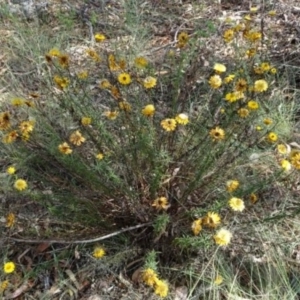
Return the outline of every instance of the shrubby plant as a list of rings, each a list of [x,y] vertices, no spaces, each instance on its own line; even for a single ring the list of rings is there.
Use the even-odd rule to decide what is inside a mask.
[[[177,38],[175,49],[167,53],[162,66],[152,63],[151,58],[101,51],[97,48],[87,47],[79,62],[70,54],[53,47],[45,56],[45,65],[41,80],[42,88],[26,97],[18,96],[3,105],[0,120],[2,146],[9,158],[7,188],[19,197],[29,197],[45,206],[51,213],[69,220],[111,231],[136,224],[151,222],[153,226],[153,249],[163,253],[163,244],[168,245],[168,255],[176,257],[177,249],[188,250],[216,245],[224,247],[230,244],[234,238],[234,229],[230,224],[230,218],[237,214],[251,216],[251,208],[260,198],[260,193],[271,188],[273,183],[290,177],[300,168],[300,151],[288,147],[275,113],[271,111],[272,90],[276,83],[277,68],[265,58],[267,49],[262,34],[250,15],[238,24],[228,25],[223,34],[224,46],[229,47],[234,55],[225,62],[215,57],[212,66],[201,74],[206,82],[191,85],[188,81],[189,62],[197,56],[200,47],[196,34],[192,37],[182,31]],[[168,295],[168,284],[157,275],[158,270],[147,261],[142,280],[163,298]],[[95,42],[107,43],[104,33],[96,33]],[[12,227],[16,220],[11,211],[7,218],[7,226]],[[107,252],[100,248],[92,254],[98,259]]]

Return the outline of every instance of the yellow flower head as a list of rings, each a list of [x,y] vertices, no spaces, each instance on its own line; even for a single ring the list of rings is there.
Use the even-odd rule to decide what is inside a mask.
[[[272,16],[276,16],[277,13],[276,10],[272,10],[268,12],[269,16],[274,17]]]
[[[60,51],[56,48],[52,48],[54,49],[49,50],[48,55],[55,57],[61,56],[59,55],[61,54]]]
[[[163,120],[162,120],[160,124],[161,124],[162,128],[166,131],[171,132],[169,131],[174,131],[176,128],[176,121],[177,120],[168,118]]]
[[[278,137],[276,133],[272,132],[270,132],[267,137],[268,141],[272,143],[276,142],[278,139]]]
[[[264,72],[268,72],[271,68],[270,64],[268,62],[264,62],[263,64],[262,62],[260,66],[261,68]]]
[[[119,102],[119,107],[122,111],[123,110],[127,112],[130,112],[132,109],[131,104],[126,101],[123,101]]]
[[[154,290],[156,295],[160,296],[161,298],[165,298],[168,294],[168,284],[164,281],[160,280],[156,280],[155,284],[155,288]]]
[[[189,121],[188,116],[187,114],[181,113],[182,114],[178,114],[175,118],[176,122],[179,124],[184,125],[188,124]]]
[[[69,86],[70,80],[66,77],[61,77],[57,75],[54,76],[54,81],[59,88],[63,90],[64,89]]]
[[[236,91],[243,92],[245,92],[247,89],[248,85],[246,80],[244,79],[239,79],[236,83],[235,87]]]
[[[104,154],[102,153],[98,153],[96,156],[96,157],[98,160],[102,160],[104,158]]]
[[[153,116],[155,112],[155,108],[154,105],[150,104],[148,105],[146,105],[142,110],[142,114],[147,117],[151,117]]]
[[[278,144],[277,147],[277,151],[279,154],[283,154],[283,155],[287,154],[289,149],[288,148],[285,144]]]
[[[9,175],[11,175],[15,174],[16,170],[15,167],[11,166],[9,166],[6,171]]]
[[[185,47],[185,46],[188,42],[189,38],[188,34],[185,32],[181,32],[178,36],[178,38],[177,47],[181,48]]]
[[[7,130],[10,126],[10,116],[9,112],[3,112],[1,113],[0,114],[0,130]]]
[[[111,120],[115,120],[117,117],[119,113],[118,111],[107,111],[105,112],[104,113],[104,114],[107,118]]]
[[[256,49],[255,48],[251,48],[246,51],[246,56],[249,58],[253,57],[256,53]]]
[[[63,154],[64,154],[68,155],[72,153],[73,150],[72,150],[68,144],[68,143],[65,142],[61,144],[58,147],[59,151]]]
[[[130,74],[126,73],[123,73],[119,74],[118,78],[118,82],[123,85],[129,85],[131,82],[131,78]]]
[[[215,63],[214,68],[215,71],[220,74],[226,72],[226,66],[222,64],[218,63]]]
[[[18,191],[22,191],[26,189],[27,189],[28,186],[27,183],[24,179],[17,179],[14,184],[14,188],[18,190]]]
[[[152,88],[156,86],[157,80],[156,78],[149,76],[147,77],[143,80],[143,84],[144,88],[148,89]]]
[[[157,197],[159,198],[155,199],[152,205],[154,207],[158,210],[162,210],[160,209],[167,210],[170,206],[168,202],[168,199],[165,197]]]
[[[86,139],[83,137],[79,130],[78,130],[74,132],[70,135],[69,141],[73,144],[77,146],[79,146],[83,143],[84,143]]]
[[[239,186],[239,181],[235,180],[230,180],[226,182],[226,188],[229,193],[231,193],[235,191]]]
[[[270,70],[270,73],[274,75],[277,73],[277,69],[274,67],[273,66]]]
[[[193,230],[194,235],[199,235],[199,234],[202,229],[202,219],[200,218],[201,219],[194,220],[191,226],[192,232]]]
[[[18,134],[16,130],[12,131],[6,134],[3,138],[3,143],[9,144],[15,141],[19,135]]]
[[[12,262],[8,262],[4,264],[3,269],[4,273],[9,274],[13,272],[14,272],[15,268],[15,264]]]
[[[222,83],[222,80],[220,76],[218,75],[214,75],[210,77],[209,81],[208,81],[210,86],[215,89],[219,89],[217,88],[221,87]]]
[[[9,281],[7,280],[5,280],[1,282],[0,285],[0,293],[1,293],[6,290],[9,284]]]
[[[202,224],[210,228],[216,228],[221,222],[221,218],[219,214],[214,212],[208,212],[206,216],[203,219]]]
[[[245,108],[241,108],[238,110],[238,114],[241,118],[245,118],[248,117],[249,113],[249,110]]]
[[[254,204],[258,201],[258,197],[255,193],[251,193],[250,196],[250,200],[252,204]]]
[[[263,92],[267,90],[268,88],[268,83],[264,80],[263,79],[255,81],[254,86],[254,91],[257,92]]]
[[[295,168],[299,170],[300,168],[300,153],[298,153],[294,155],[291,157],[291,162],[294,167]]]
[[[106,40],[106,39],[105,35],[100,33],[96,33],[94,36],[96,42],[101,42],[105,40]]]
[[[264,124],[267,125],[271,125],[273,123],[272,119],[268,118],[265,118],[263,121]]]
[[[78,78],[84,80],[82,79],[86,79],[88,76],[88,71],[84,70],[84,71],[79,72],[77,75]]]
[[[210,135],[213,140],[216,141],[224,140],[225,138],[225,131],[219,127],[217,127],[211,130],[210,131]]]
[[[244,202],[242,199],[236,197],[232,197],[229,201],[229,206],[233,209],[231,210],[238,211],[243,211],[245,207]]]
[[[15,214],[11,213],[9,213],[6,217],[6,227],[11,228],[15,223]]]
[[[61,67],[66,68],[69,66],[69,56],[65,54],[62,54],[58,56],[58,63],[59,63]]]
[[[214,235],[213,239],[214,238],[216,244],[222,246],[227,246],[230,242],[232,237],[232,233],[228,230],[224,228],[222,228]]]
[[[214,282],[215,285],[219,285],[222,284],[223,280],[224,280],[222,276],[218,274],[215,279]]]
[[[254,101],[255,100],[251,100],[249,101],[248,101],[247,105],[249,109],[253,110],[257,110],[259,107],[259,106],[258,102]]]
[[[95,247],[93,253],[93,257],[99,259],[103,257],[103,255],[104,257],[106,253],[104,249],[103,248],[98,246],[99,247]]]
[[[223,37],[226,43],[227,43],[231,42],[234,38],[234,31],[235,30],[229,29],[225,31],[223,35]]]
[[[20,131],[23,133],[21,134],[25,133],[29,133],[33,131],[34,125],[34,121],[24,121],[19,125]]]
[[[20,106],[24,104],[25,102],[25,100],[20,98],[15,98],[13,99],[12,99],[11,103],[12,105],[18,107],[16,106]]]
[[[235,77],[235,75],[233,74],[231,74],[227,76],[224,78],[224,83],[228,84],[228,83],[232,82]]]
[[[81,123],[83,126],[87,126],[91,124],[92,119],[89,117],[82,117],[81,119]]]
[[[280,164],[283,170],[286,172],[290,171],[292,166],[290,162],[288,160],[284,159],[280,161]]]
[[[153,287],[156,283],[158,281],[158,277],[156,273],[153,269],[149,268],[148,268],[144,270],[143,269],[142,275],[142,279],[144,283],[151,287]]]
[[[144,68],[148,65],[148,61],[143,57],[137,57],[134,62],[136,67],[140,68]]]
[[[100,88],[105,89],[110,89],[112,86],[110,82],[106,79],[104,79],[100,81],[99,86]]]
[[[91,58],[96,62],[100,62],[101,61],[100,57],[94,49],[87,49],[86,51],[87,55]]]

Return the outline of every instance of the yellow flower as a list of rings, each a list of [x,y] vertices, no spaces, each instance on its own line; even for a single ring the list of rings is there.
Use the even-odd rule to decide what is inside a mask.
[[[246,53],[247,57],[249,58],[253,57],[256,53],[256,49],[255,48],[251,48],[247,50]]]
[[[10,116],[9,112],[4,112],[0,113],[0,130],[5,130],[9,128],[10,126]]]
[[[228,230],[224,228],[222,228],[214,235],[213,239],[214,238],[216,244],[222,246],[227,246],[229,244],[232,237],[232,233]]]
[[[15,268],[15,264],[12,262],[7,262],[6,264],[5,262],[3,269],[4,273],[8,274],[14,272]]]
[[[165,298],[168,294],[168,284],[164,281],[160,280],[156,280],[155,284],[155,288],[154,290],[156,295],[160,296],[161,298]]]
[[[176,128],[176,121],[177,120],[168,118],[163,120],[162,120],[160,124],[161,124],[162,128],[166,131],[171,132],[169,131],[174,131]]]
[[[87,126],[91,124],[92,119],[89,117],[82,117],[81,119],[81,123],[83,126]]]
[[[215,63],[214,68],[215,71],[220,74],[221,73],[227,72],[226,71],[226,66],[222,64],[218,63]]]
[[[11,227],[15,224],[15,214],[11,213],[10,213],[6,216],[6,227],[10,228]]]
[[[248,117],[249,113],[249,110],[245,108],[241,108],[238,110],[238,114],[241,118],[245,118]]]
[[[220,76],[218,75],[214,75],[210,77],[209,82],[210,86],[215,89],[218,89],[222,84],[222,80]]]
[[[101,42],[105,40],[106,40],[106,39],[105,35],[104,35],[100,33],[96,33],[94,36],[96,42]]]
[[[272,119],[268,118],[265,118],[263,121],[264,124],[267,125],[271,125],[273,123]]]
[[[16,106],[20,106],[24,104],[25,102],[23,99],[19,98],[15,98],[13,99],[12,99],[11,103],[12,105],[18,107]]]
[[[77,76],[79,79],[86,79],[88,76],[88,71],[82,71],[78,73]]]
[[[119,107],[122,111],[123,110],[127,112],[130,112],[132,110],[131,105],[131,104],[126,101],[122,101],[120,102],[119,103]]]
[[[239,181],[235,180],[230,180],[226,182],[226,190],[230,193],[234,192],[239,186]]]
[[[149,76],[147,77],[143,80],[143,84],[144,88],[148,89],[152,88],[156,86],[157,80],[156,78]]]
[[[123,85],[129,85],[131,83],[131,79],[130,74],[126,73],[123,73],[119,74],[118,78],[118,82]]]
[[[103,257],[103,255],[104,257],[106,253],[104,249],[103,248],[98,246],[97,248],[96,246],[93,252],[93,257],[99,259]]]
[[[52,48],[54,49],[49,50],[48,55],[55,57],[58,57],[60,55],[60,51],[56,48]]]
[[[221,222],[221,218],[219,214],[214,212],[208,212],[206,216],[203,218],[202,223],[205,227],[206,226],[210,228],[216,228]]]
[[[143,282],[149,286],[153,287],[156,283],[158,280],[157,274],[156,273],[153,269],[149,268],[148,268],[144,270],[143,270],[142,274],[142,278]]]
[[[73,150],[72,150],[68,144],[68,143],[65,142],[61,144],[58,147],[59,151],[63,154],[67,154],[65,155],[71,154]]]
[[[274,75],[277,73],[277,69],[274,67],[273,66],[270,70],[270,73]]]
[[[54,76],[54,81],[59,88],[62,89],[63,89],[69,86],[70,80],[66,77],[61,77],[57,75]]]
[[[143,57],[137,57],[134,62],[136,67],[140,68],[144,68],[148,65],[148,61]]]
[[[268,72],[271,68],[270,64],[266,62],[263,63],[262,62],[260,66],[261,68],[264,72]]]
[[[226,43],[227,43],[231,42],[234,38],[234,31],[235,30],[229,29],[225,31],[223,35],[223,37]]]
[[[285,172],[287,172],[291,170],[291,166],[292,166],[290,162],[288,160],[284,159],[280,161],[280,164],[282,168]]]
[[[100,88],[104,89],[108,89],[112,87],[111,83],[106,79],[104,79],[100,81],[99,86]]]
[[[11,166],[9,166],[6,171],[9,175],[11,175],[15,174],[16,170],[15,167]]]
[[[250,12],[254,13],[258,11],[258,7],[250,7]]]
[[[153,116],[155,112],[155,108],[154,105],[150,104],[148,105],[146,105],[142,110],[142,114],[147,117],[151,117]]]
[[[13,130],[15,131],[12,131],[7,134],[3,137],[3,143],[7,143],[7,144],[11,143],[15,141],[19,135],[18,135],[17,131]]]
[[[66,68],[69,66],[69,56],[65,54],[62,54],[58,56],[58,63],[59,63],[61,67]]]
[[[263,130],[262,129],[262,127],[260,126],[256,126],[256,130],[259,131]]]
[[[246,80],[244,79],[239,79],[236,83],[235,87],[236,91],[243,92],[245,92],[247,89],[248,85]]]
[[[229,102],[231,103],[243,98],[244,98],[244,93],[239,91],[235,91],[235,92],[228,93],[225,95],[225,99]]]
[[[278,139],[278,137],[276,133],[272,132],[270,132],[267,137],[268,141],[272,143],[277,141]]]
[[[168,202],[168,199],[165,197],[157,197],[159,198],[155,199],[152,205],[154,207],[159,210],[164,209],[162,210],[167,210],[170,206]]]
[[[126,62],[124,60],[120,60],[117,62],[114,55],[113,54],[109,54],[108,59],[108,65],[110,70],[113,71],[124,70],[126,66]]]
[[[26,189],[27,189],[28,186],[27,183],[24,179],[17,179],[14,184],[14,188],[18,190],[18,191],[22,191]]]
[[[263,92],[267,90],[268,88],[268,83],[264,80],[263,79],[255,81],[254,86],[254,91],[257,92]]]
[[[33,131],[34,123],[34,121],[23,121],[19,126],[21,132],[24,133],[29,133]]]
[[[210,131],[210,135],[213,140],[216,141],[224,140],[225,138],[225,131],[219,127],[217,125],[217,127],[211,130]]]
[[[227,76],[224,78],[224,83],[228,84],[228,83],[232,82],[235,77],[235,75],[233,74],[231,74]]]
[[[188,124],[189,120],[188,117],[189,116],[183,113],[179,114],[175,117],[175,119],[178,124],[184,125]]]
[[[115,120],[117,117],[119,113],[118,111],[107,111],[105,112],[104,113],[104,114],[107,118],[111,120]]]
[[[244,19],[247,21],[252,21],[252,19],[250,15],[245,15]]]
[[[300,168],[300,153],[298,153],[294,155],[291,157],[291,162],[294,167],[299,170]]]
[[[263,69],[259,66],[255,66],[254,69],[254,73],[259,75],[264,73]]]
[[[269,16],[274,17],[272,16],[276,16],[277,13],[276,10],[272,10],[268,12]]]
[[[101,61],[100,57],[96,52],[95,50],[91,49],[87,49],[86,52],[88,56],[92,58],[95,62],[99,62]]]
[[[219,285],[222,284],[223,280],[224,280],[222,276],[218,274],[215,279],[214,282],[215,285]]]
[[[249,101],[248,101],[247,105],[249,109],[253,110],[257,110],[259,107],[259,106],[258,102],[254,101],[255,100],[251,100]]]
[[[96,157],[98,160],[102,160],[104,158],[104,154],[102,153],[98,153],[96,156]]]
[[[178,38],[177,47],[182,48],[188,43],[189,37],[187,33],[185,32],[181,32],[178,36]]]
[[[202,219],[200,218],[198,219],[193,221],[192,225],[191,226],[192,232],[193,230],[194,235],[199,235],[199,234],[202,229]]]
[[[9,281],[7,280],[5,280],[1,282],[0,285],[0,293],[1,293],[6,290],[9,284]]]
[[[245,207],[244,202],[242,199],[236,197],[232,197],[229,201],[229,206],[233,209],[231,210],[238,211],[243,211]]]
[[[83,143],[84,143],[86,139],[83,137],[79,130],[78,130],[74,132],[70,135],[69,140],[71,143],[77,146],[79,146]]]
[[[284,144],[278,144],[277,147],[277,152],[281,154],[286,154],[288,153],[288,149],[286,145]]]
[[[250,200],[252,204],[255,204],[258,200],[258,198],[256,194],[255,193],[251,193],[250,196]]]

